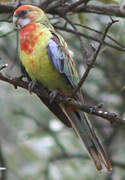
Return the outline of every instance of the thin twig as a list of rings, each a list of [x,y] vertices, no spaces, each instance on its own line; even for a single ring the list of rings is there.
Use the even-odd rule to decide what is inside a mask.
[[[2,38],[9,35],[14,32],[15,32],[15,30],[11,30],[13,31],[10,31],[4,34],[0,35],[0,38]]]
[[[82,24],[74,23],[75,25],[80,26],[91,31],[95,32],[99,34],[104,34],[102,32],[92,28],[84,25]],[[107,38],[108,38],[118,45],[123,48],[125,48],[125,47],[113,38],[109,35],[107,33]]]
[[[77,159],[80,158],[86,160],[90,160],[88,155],[79,154],[78,152],[78,154],[68,153],[67,155],[63,154],[57,155],[55,157],[51,157],[49,160],[50,164],[51,163],[55,161],[64,160],[75,159],[73,158]]]
[[[60,141],[56,133],[49,128],[49,126],[43,122],[39,120],[32,115],[28,114],[25,112],[22,113],[18,111],[13,112],[17,115],[26,116],[28,117],[35,122],[38,127],[39,128],[43,130],[41,131],[45,131],[52,137],[56,144],[60,149],[61,153],[65,154],[66,156],[67,154],[67,152],[65,148],[61,142]]]
[[[84,3],[85,4],[89,1],[87,0],[80,0],[78,1],[73,3],[66,7],[64,12],[63,13],[69,12],[69,11],[74,9],[80,5]]]
[[[104,41],[108,32],[108,31],[112,25],[113,24],[117,22],[119,21],[117,21],[111,20],[113,21],[109,22],[105,30],[101,41],[98,47],[93,56],[92,60],[91,60],[89,65],[88,65],[86,70],[84,74],[83,75],[83,76],[79,82],[77,86],[74,90],[72,94],[72,97],[74,97],[81,87],[85,81],[91,69],[92,69],[95,62],[100,51],[102,46],[104,43]]]
[[[89,160],[89,156],[83,154],[77,153],[68,153],[67,156],[64,154],[57,155],[53,157],[50,158],[48,162],[48,163],[52,163],[56,161],[66,160],[73,159],[74,159]],[[120,168],[125,169],[125,163],[122,162],[112,161],[112,165]]]
[[[68,18],[64,16],[63,18],[67,21],[65,22],[67,22],[72,26],[76,33],[77,38],[78,37],[80,44],[82,55],[83,58],[87,58],[88,55],[87,50],[86,50],[83,42],[80,35],[79,34],[79,33],[76,27],[73,22],[68,19]]]
[[[4,69],[9,65],[7,64],[3,64],[5,65],[0,66],[0,71]]]
[[[120,7],[121,6],[115,5],[88,5],[86,6],[82,5],[78,7],[77,7],[71,11],[74,12],[78,12],[76,13],[80,12],[84,12],[98,14],[106,15],[110,16],[123,17],[125,16],[125,14],[121,12]]]
[[[63,5],[60,4],[62,4],[61,0],[60,1],[54,0],[53,1],[49,0],[52,2],[50,3],[46,6],[43,7],[41,3],[41,6],[40,6],[42,9],[45,8],[44,10],[46,11],[50,10],[48,11],[54,10],[60,7],[60,6],[64,6],[64,4],[66,0],[64,0],[64,1]]]
[[[2,148],[0,144],[0,167],[3,167],[1,168],[0,169],[1,175],[0,180],[6,180],[7,178],[7,168],[6,170],[7,167],[5,159],[3,155]]]
[[[92,36],[86,34],[82,32],[77,32],[79,35],[87,39],[89,39],[99,43],[102,41]],[[76,35],[76,32],[74,30],[67,28],[57,25],[54,25],[55,28],[66,32],[72,33]],[[110,43],[104,41],[104,45],[106,45],[112,48],[122,52],[125,52],[125,48],[122,48],[118,46],[110,44]]]

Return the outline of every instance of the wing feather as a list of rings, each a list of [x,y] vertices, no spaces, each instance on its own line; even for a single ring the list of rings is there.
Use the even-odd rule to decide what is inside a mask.
[[[68,52],[68,48],[62,37],[60,35],[59,37],[53,33],[53,37],[49,39],[49,40],[47,48],[48,55],[52,63],[58,72],[61,73],[62,77],[66,80],[67,83],[71,85],[72,89],[73,88],[77,85],[79,80],[75,65],[75,64],[69,51]]]

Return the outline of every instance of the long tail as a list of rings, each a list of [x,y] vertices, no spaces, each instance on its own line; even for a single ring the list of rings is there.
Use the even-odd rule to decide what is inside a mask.
[[[69,110],[68,110],[62,105],[60,105],[61,108],[69,120],[72,125],[72,126],[84,144],[89,153],[90,156],[94,162],[96,167],[98,171],[101,171],[104,167],[104,165],[109,173],[112,169],[112,167],[107,155],[104,150],[101,144],[98,139],[96,134],[85,113],[81,111],[77,111],[73,112]]]
[[[63,123],[69,127],[73,127],[76,132],[84,144],[89,153],[90,156],[94,162],[96,167],[98,171],[101,171],[103,168],[105,166],[109,173],[112,169],[112,167],[107,155],[104,150],[95,133],[94,130],[85,113],[81,111],[71,111],[68,109],[62,104],[57,104],[56,102],[50,103],[50,102],[47,98],[39,96],[40,100],[55,114]]]

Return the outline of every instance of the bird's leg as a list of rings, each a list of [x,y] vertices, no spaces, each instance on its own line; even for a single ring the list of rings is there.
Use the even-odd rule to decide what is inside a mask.
[[[31,95],[34,88],[37,84],[38,83],[34,80],[32,81],[30,81],[28,85],[28,89],[30,93]]]
[[[55,90],[51,91],[49,95],[50,99],[50,103],[52,103],[55,99],[58,94],[59,94],[59,90],[57,89],[53,89]]]

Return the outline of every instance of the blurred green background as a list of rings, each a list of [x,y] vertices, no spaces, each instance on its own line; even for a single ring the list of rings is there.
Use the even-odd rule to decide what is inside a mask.
[[[40,101],[34,94],[30,95],[28,91],[20,88],[16,89],[11,85],[0,80],[0,165],[8,168],[4,171],[0,171],[0,176],[1,180],[63,180],[71,179],[74,180],[91,180],[95,179],[100,180],[125,180],[125,143],[124,139],[125,133],[125,127],[118,125],[113,125],[103,119],[91,115],[89,117],[112,162],[113,170],[111,174],[105,173],[107,172],[98,173],[88,155],[73,131],[64,126]],[[125,52],[122,50],[118,50],[107,45],[104,45],[97,59],[96,65],[91,71],[83,87],[84,94],[86,103],[92,105],[96,105],[103,102],[105,110],[118,113],[123,119],[125,116],[125,93],[124,89],[125,83]],[[18,77],[20,74],[20,65],[18,55],[18,45],[17,47],[18,37],[17,32],[13,31],[12,18],[13,12],[9,14],[4,13],[0,15],[0,65],[7,63],[9,64],[7,68],[1,72],[8,77]],[[84,73],[86,65],[86,57],[83,59],[79,40],[77,36],[62,30],[58,27],[63,27],[66,21],[58,16],[52,16],[51,14],[47,14],[51,21],[67,42],[73,54],[80,76]],[[82,23],[82,25],[88,26],[101,32],[104,32],[105,27],[110,20],[109,16],[92,14],[79,14],[75,13],[68,16],[69,19],[74,23]],[[121,49],[125,47],[125,40],[124,36],[125,30],[125,23],[124,18],[114,17],[112,18],[120,21],[114,24],[111,28],[108,34],[122,45],[120,46],[113,42],[111,39],[107,38],[106,42],[121,48]],[[96,49],[99,43],[87,38],[82,37],[83,45],[88,54],[88,59],[93,56],[92,44]],[[82,27],[76,26],[78,31],[94,38],[100,39],[102,35]],[[105,5],[98,0],[90,3],[102,6]],[[21,2],[30,3],[32,2],[37,4],[43,0],[31,1],[22,1]],[[73,27],[69,24],[67,24],[66,28],[73,30]],[[113,2],[115,6],[117,1],[109,1],[109,3]],[[68,157],[64,156],[66,151],[69,155]],[[71,0],[67,3],[72,3],[76,1]]]

